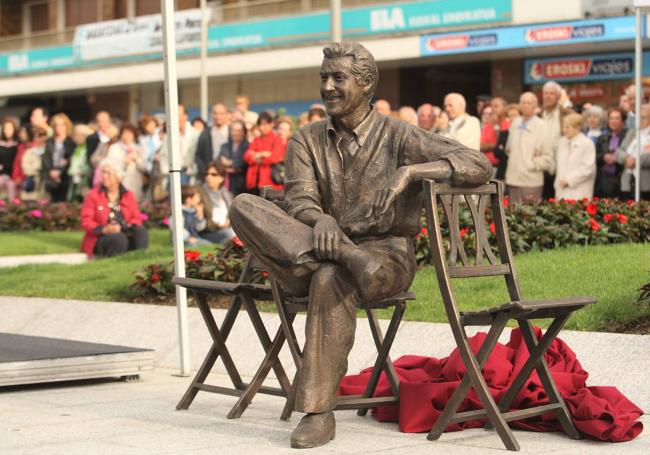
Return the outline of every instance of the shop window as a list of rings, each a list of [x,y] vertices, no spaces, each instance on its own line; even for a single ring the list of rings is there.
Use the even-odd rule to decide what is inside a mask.
[[[97,22],[99,17],[98,12],[98,1],[78,0],[65,0],[65,17],[66,27],[72,27],[83,24]]]
[[[101,20],[104,21],[123,18],[127,17],[127,0],[101,0]]]
[[[200,4],[200,0],[176,0],[176,9],[179,10],[190,9],[195,8],[199,8]]]
[[[148,15],[153,14],[157,14],[161,12],[161,4],[160,0],[136,0],[136,16]]]
[[[0,36],[6,36],[20,34],[22,33],[23,14],[22,5],[17,2],[0,2]]]
[[[23,9],[24,13],[23,14],[24,24],[27,32],[36,33],[46,31],[50,29],[50,13],[49,2],[46,0],[39,0],[35,1],[29,1],[24,3]]]

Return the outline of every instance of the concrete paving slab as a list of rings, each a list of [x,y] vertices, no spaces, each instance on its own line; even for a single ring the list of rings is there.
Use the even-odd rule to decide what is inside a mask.
[[[36,255],[12,256],[4,256],[0,257],[0,268],[8,267],[12,267],[29,264],[43,264],[56,263],[70,265],[81,264],[87,262],[87,255],[82,253],[70,253],[68,254],[58,254]]]

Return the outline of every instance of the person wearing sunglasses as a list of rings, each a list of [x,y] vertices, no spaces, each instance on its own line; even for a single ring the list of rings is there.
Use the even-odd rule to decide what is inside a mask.
[[[233,238],[235,234],[230,225],[230,221],[228,213],[232,202],[232,196],[225,186],[225,173],[216,162],[210,162],[207,166],[204,176],[204,182],[201,188],[201,201],[204,208],[205,218],[207,222],[206,228],[199,233],[201,237],[213,243],[224,243]]]

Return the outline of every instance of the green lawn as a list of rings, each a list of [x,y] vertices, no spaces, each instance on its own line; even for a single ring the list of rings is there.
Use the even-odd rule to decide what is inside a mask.
[[[0,256],[13,256],[47,254],[55,254],[76,253],[80,252],[81,244],[84,233],[80,231],[62,231],[52,232],[30,231],[28,232],[0,232]],[[149,229],[150,241],[151,247],[163,247],[168,245],[171,249],[171,242],[170,231],[165,229]]]
[[[650,279],[650,244],[627,244],[623,245],[579,247],[520,255],[515,257],[523,298],[538,299],[569,296],[591,295],[599,299],[597,304],[574,315],[566,327],[581,330],[607,330],[612,322],[619,324],[650,318],[650,309],[635,303],[638,288]],[[136,297],[130,287],[133,272],[144,265],[158,261],[170,261],[172,254],[168,231],[152,231],[152,247],[146,251],[131,252],[120,257],[71,266],[57,264],[24,266],[2,270],[0,274],[0,295],[32,296],[111,301],[124,301]],[[405,319],[423,321],[446,321],[433,267],[426,267],[418,272],[412,289],[418,296],[418,300],[409,304]],[[503,303],[508,300],[502,279],[494,278],[455,279],[457,296],[464,309],[488,307]],[[3,238],[0,233],[0,243],[6,251]]]

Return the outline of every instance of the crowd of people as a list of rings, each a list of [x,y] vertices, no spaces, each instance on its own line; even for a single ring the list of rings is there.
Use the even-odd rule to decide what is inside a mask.
[[[522,93],[517,103],[510,103],[501,97],[480,96],[476,101],[477,118],[469,114],[466,100],[461,93],[448,93],[442,107],[426,103],[417,108],[402,106],[394,110],[386,99],[377,99],[373,105],[378,113],[395,117],[482,151],[493,165],[493,177],[504,181],[511,201],[533,204],[547,198],[581,199],[594,197],[632,199],[638,183],[643,199],[650,199],[650,105],[641,105],[641,182],[635,182],[636,146],[636,122],[634,118],[634,85],[629,86],[616,106],[573,105],[561,86],[552,81],[543,86],[541,100],[532,92]],[[83,250],[91,256],[111,256],[128,250],[146,247],[148,242],[139,211],[140,204],[167,200],[169,189],[169,164],[164,122],[155,116],[142,113],[136,126],[125,121],[118,125],[107,111],[99,111],[91,124],[73,124],[68,116],[61,112],[51,116],[44,106],[32,108],[25,123],[9,117],[2,119],[0,139],[0,198],[27,200],[82,201]],[[251,111],[248,96],[238,95],[233,110],[219,102],[212,107],[210,122],[198,117],[190,120],[183,105],[178,105],[184,226],[184,237],[187,245],[224,242],[234,237],[227,214],[233,197],[241,193],[258,194],[265,185],[282,188],[284,176],[284,159],[288,141],[297,127],[327,118],[324,106],[316,103],[296,120],[267,111],[259,113]]]

